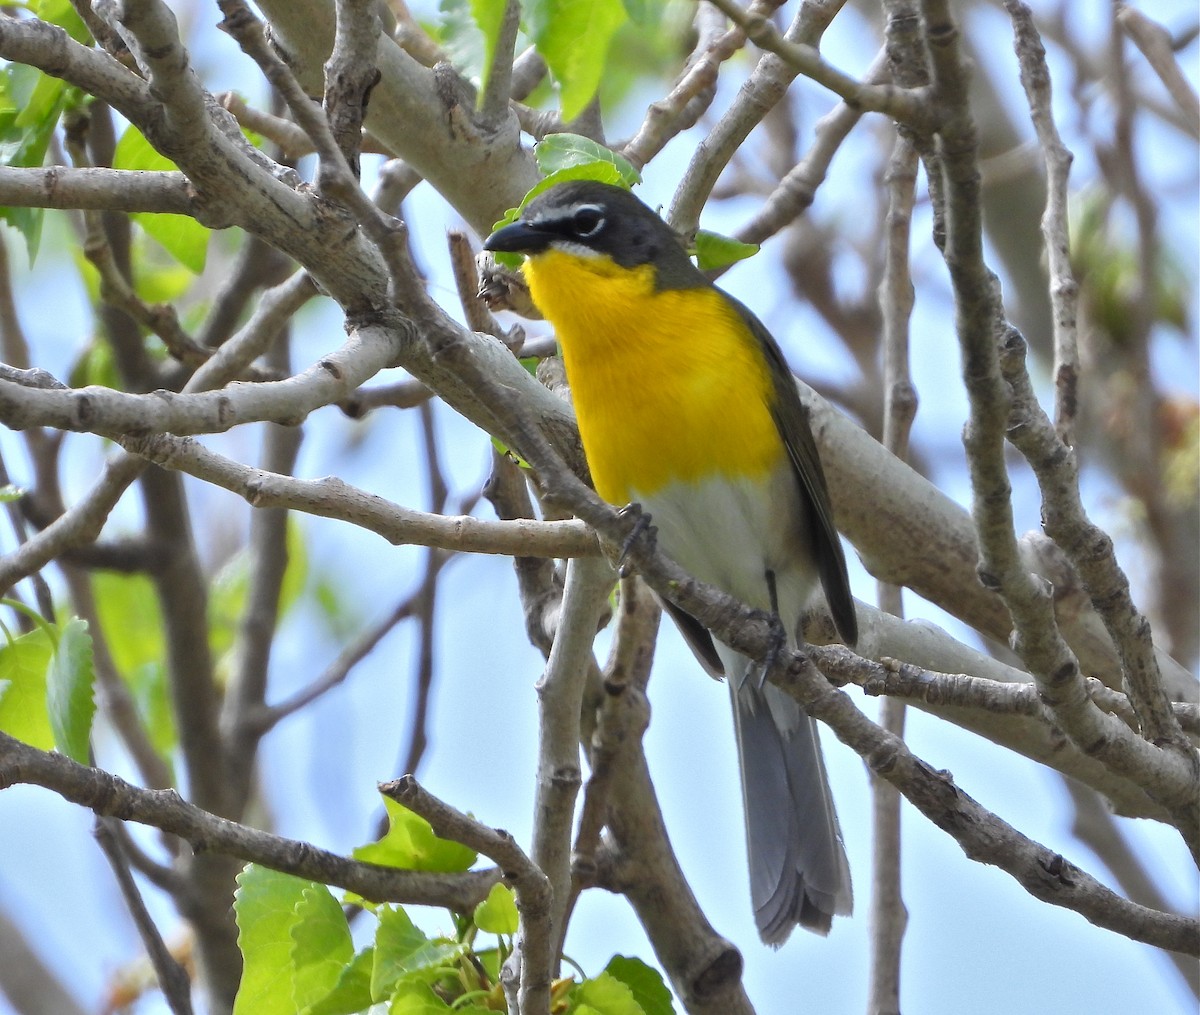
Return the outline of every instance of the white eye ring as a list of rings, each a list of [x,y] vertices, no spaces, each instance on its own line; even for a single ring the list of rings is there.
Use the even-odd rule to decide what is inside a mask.
[[[606,218],[603,208],[598,205],[582,205],[574,210],[571,221],[574,234],[581,238],[589,238],[594,236],[603,229],[606,223]]]

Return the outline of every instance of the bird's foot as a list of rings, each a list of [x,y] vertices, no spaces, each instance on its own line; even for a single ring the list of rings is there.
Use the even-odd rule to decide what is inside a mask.
[[[759,678],[759,686],[766,682],[767,676],[779,662],[782,655],[788,647],[788,639],[786,630],[777,612],[772,611],[765,614],[769,629],[769,641],[767,650],[763,658]]]
[[[656,538],[656,529],[651,523],[651,516],[635,501],[620,509],[619,514],[624,518],[633,518],[633,524],[622,542],[616,566],[617,573],[622,578],[628,577],[632,572],[631,563],[628,559],[638,539],[647,539],[652,549]]]

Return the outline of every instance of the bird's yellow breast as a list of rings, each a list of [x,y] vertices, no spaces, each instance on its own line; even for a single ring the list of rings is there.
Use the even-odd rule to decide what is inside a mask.
[[[555,328],[562,350],[584,448],[598,494],[615,505],[652,495],[673,481],[693,482],[719,474],[763,479],[784,457],[784,448],[770,411],[773,389],[768,364],[757,339],[725,296],[713,287],[656,291],[653,266],[624,269],[609,258],[580,256],[552,250],[527,258],[524,270],[534,302]]]

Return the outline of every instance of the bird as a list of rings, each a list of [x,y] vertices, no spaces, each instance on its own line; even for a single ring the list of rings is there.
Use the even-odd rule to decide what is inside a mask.
[[[696,578],[779,618],[790,644],[800,645],[799,619],[819,583],[840,637],[851,647],[857,641],[857,621],[841,544],[833,520],[827,485],[807,415],[782,352],[762,322],[743,304],[716,286],[695,266],[678,234],[637,196],[617,185],[579,179],[554,185],[530,201],[515,221],[497,229],[485,240],[485,250],[523,254],[522,271],[534,304],[556,332],[592,482],[601,499],[619,507],[637,503],[653,522],[659,548]],[[717,640],[683,609],[662,601],[705,670],[727,680],[731,694],[741,775],[752,906],[761,940],[778,948],[797,924],[825,936],[834,917],[851,914],[851,875],[814,721],[787,693],[764,680],[764,668]]]

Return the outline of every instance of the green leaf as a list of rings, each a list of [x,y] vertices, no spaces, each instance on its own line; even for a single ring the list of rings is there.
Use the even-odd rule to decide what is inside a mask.
[[[356,848],[352,853],[356,859],[388,866],[408,869],[445,872],[460,872],[468,870],[477,858],[476,852],[461,844],[437,837],[428,822],[390,798],[383,797],[389,821],[389,830],[379,841]]]
[[[491,442],[495,450],[500,454],[508,457],[521,468],[526,469],[530,469],[528,462],[523,459],[514,451],[495,437],[490,437]]]
[[[663,13],[663,3],[652,0],[623,0],[623,4],[631,21],[639,27],[653,27],[662,32],[662,27],[659,23]]]
[[[646,1015],[635,999],[632,990],[625,984],[607,972],[603,972],[596,977],[583,981],[571,991],[572,1012],[576,1015],[582,1015],[586,1012],[596,1015]]]
[[[86,621],[73,616],[61,627],[57,646],[50,659],[47,675],[47,708],[57,750],[82,765],[89,765],[89,741],[92,722],[96,709],[93,693],[94,677],[92,642]]]
[[[298,921],[297,910],[304,897],[305,890],[323,888],[316,884],[251,863],[237,877],[238,887],[234,895],[234,909],[238,930],[238,944],[243,956],[242,978],[234,1005],[234,1015],[296,1015],[292,995],[297,971],[292,958],[294,945],[291,932]]]
[[[123,673],[127,673],[147,663],[159,661],[165,656],[161,614],[153,583],[143,575],[127,575],[101,570],[93,577],[98,617],[116,667]]]
[[[164,757],[169,757],[178,741],[170,702],[164,665],[165,649],[158,598],[151,581],[143,575],[125,575],[100,571],[94,577],[95,596],[100,629],[105,637],[117,669],[132,691],[141,718],[155,746]]]
[[[515,934],[518,928],[518,914],[512,890],[498,881],[492,887],[486,899],[476,906],[473,915],[474,922],[479,929],[489,933],[509,935]]]
[[[605,972],[625,984],[630,990],[636,1002],[647,1015],[675,1015],[671,993],[665,984],[661,973],[638,958],[615,955],[605,968]]]
[[[300,1011],[326,996],[334,989],[344,969],[354,959],[354,949],[347,920],[341,906],[324,885],[314,884],[303,889],[301,902],[295,908],[296,919],[290,929],[292,942],[291,961],[295,971],[293,983],[293,998],[296,1011]]]
[[[369,1007],[375,1000],[371,993],[371,975],[374,962],[374,947],[371,946],[356,954],[350,963],[344,966],[335,985],[327,995],[301,1011],[303,1015],[353,1015]]]
[[[450,1012],[461,1012],[462,1008],[452,1007],[436,995],[429,984],[418,978],[406,979],[397,983],[388,1008],[388,1015],[446,1015]]]
[[[484,39],[484,47],[480,77],[479,89],[482,93],[487,85],[487,76],[493,62],[508,0],[469,0],[470,12]]]
[[[115,148],[112,161],[114,169],[144,171],[178,171],[174,162],[157,151],[136,127],[130,126],[124,131]]]
[[[694,248],[698,266],[702,270],[710,270],[723,267],[754,255],[761,248],[756,244],[748,244],[717,233],[701,229],[696,234]]]
[[[486,73],[488,39],[475,18],[471,0],[439,0],[437,7],[439,16],[436,21],[428,25],[431,35],[440,46],[449,62],[467,78],[478,80]]]
[[[436,980],[447,961],[461,954],[463,946],[455,942],[428,939],[414,924],[401,907],[386,906],[379,911],[379,925],[376,933],[370,992],[374,998],[390,997],[395,991],[397,984],[408,974],[420,973]]]
[[[188,216],[164,213],[138,213],[131,214],[132,219],[182,264],[195,274],[200,274],[204,268],[210,231]],[[176,171],[177,167],[173,162],[155,150],[137,128],[129,126],[119,140],[114,152],[113,167],[117,169],[145,171]]]
[[[84,45],[90,45],[92,40],[90,34],[70,0],[29,0],[28,6],[30,11],[43,21],[64,28],[73,40]]]
[[[351,639],[358,630],[360,620],[344,588],[344,583],[332,572],[318,574],[313,584],[313,601],[319,609],[319,617],[324,623],[324,628],[331,638],[343,642]]]
[[[198,275],[204,271],[210,231],[191,217],[177,214],[135,212],[130,216],[143,230],[160,244],[174,257],[194,274]]]
[[[40,626],[33,631],[9,641],[0,648],[0,681],[7,682],[0,700],[0,730],[28,744],[46,751],[55,749],[55,740],[47,706],[47,671],[54,648],[51,632]]]
[[[20,108],[14,121],[14,126],[30,128],[46,128],[53,129],[60,111],[60,102],[64,95],[66,84],[60,79],[39,73],[33,81],[33,87],[24,100],[24,107]]]
[[[621,155],[591,139],[577,134],[565,133],[548,134],[534,146],[534,156],[540,170],[546,176],[574,167],[596,163],[606,163],[616,168],[620,178],[619,183],[627,189],[641,182],[641,175],[633,165]]]
[[[564,121],[570,121],[579,115],[595,95],[601,80],[613,35],[628,18],[621,0],[529,0],[524,8],[528,31],[559,85],[561,114]]]
[[[81,94],[77,89],[69,89],[63,81],[43,74],[33,67],[16,63],[9,63],[0,68],[0,165],[35,168],[42,165],[49,142],[62,111],[69,101],[79,101]],[[44,216],[42,208],[0,207],[0,221],[6,221],[23,235],[30,264],[35,260],[40,241]]]
[[[137,294],[148,303],[169,303],[184,297],[195,284],[194,274],[190,269],[174,260],[150,256],[158,252],[149,250],[143,236],[143,243],[137,253],[142,255],[137,263],[139,267],[136,284]]]

